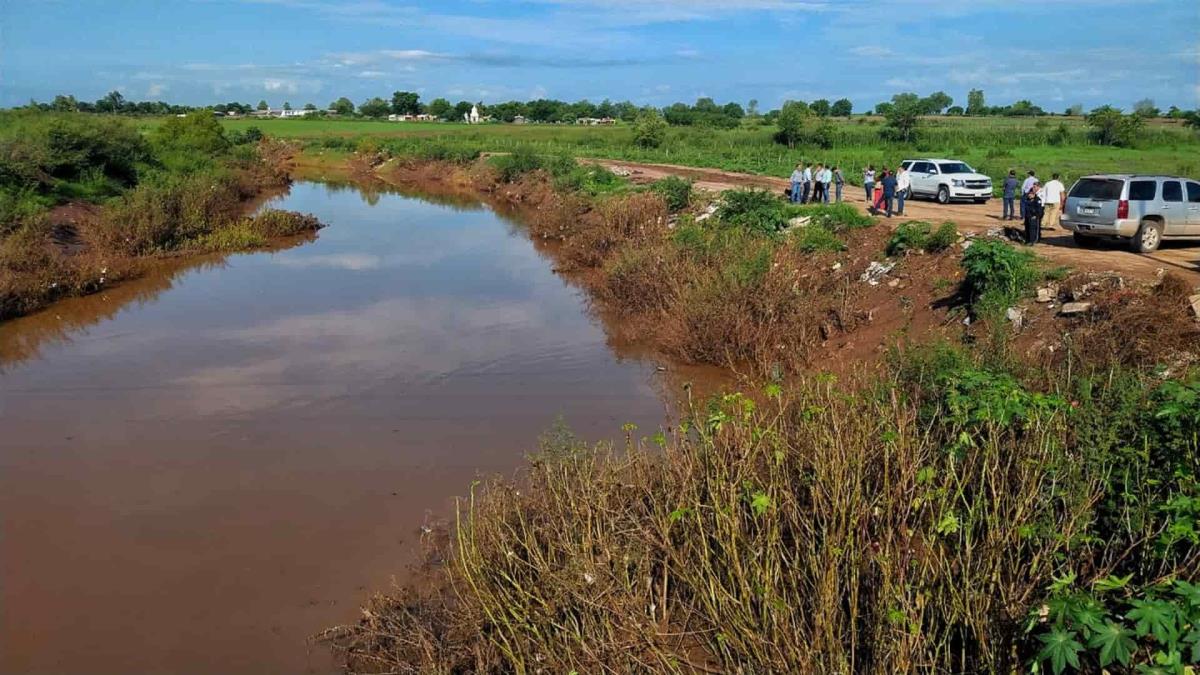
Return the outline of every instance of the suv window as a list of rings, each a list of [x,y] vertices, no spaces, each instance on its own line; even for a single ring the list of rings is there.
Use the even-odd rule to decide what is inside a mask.
[[[1132,181],[1130,185],[1129,194],[1129,200],[1134,201],[1145,201],[1154,199],[1157,192],[1157,182],[1152,180],[1148,181],[1143,180],[1141,181]]]
[[[1187,185],[1187,189],[1188,201],[1191,203],[1200,203],[1200,183],[1188,182]]]
[[[934,173],[934,168],[932,163],[926,162],[920,162],[915,165],[914,171],[920,173]]]
[[[1119,200],[1124,184],[1122,180],[1108,179],[1085,178],[1078,181],[1072,189],[1069,196],[1077,198],[1100,200]]]
[[[1163,183],[1163,201],[1170,202],[1182,202],[1183,200],[1182,188],[1180,183],[1176,181],[1167,181]]]
[[[965,163],[957,162],[952,162],[948,163],[942,163],[938,165],[942,173],[946,174],[969,173],[974,173],[973,169]]]

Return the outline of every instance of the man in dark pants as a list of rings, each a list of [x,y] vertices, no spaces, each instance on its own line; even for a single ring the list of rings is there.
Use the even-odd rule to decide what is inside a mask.
[[[895,175],[885,170],[884,175],[880,182],[882,187],[885,207],[886,217],[890,218],[892,214],[893,201],[896,195],[897,181]]]
[[[1011,220],[1015,219],[1015,202],[1017,198],[1017,191],[1019,184],[1015,170],[1010,170],[1003,184],[1003,203],[1002,220]]]
[[[1022,211],[1024,215],[1025,243],[1031,246],[1036,244],[1040,241],[1041,229],[1041,221],[1043,214],[1043,206],[1039,194],[1039,184],[1035,181],[1027,192],[1022,196]]]

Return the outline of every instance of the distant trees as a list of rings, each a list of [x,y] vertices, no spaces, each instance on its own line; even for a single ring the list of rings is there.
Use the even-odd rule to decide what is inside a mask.
[[[341,97],[331,103],[329,107],[334,112],[339,115],[351,115],[355,112],[355,107],[352,101],[346,97]]]
[[[658,111],[651,108],[647,108],[639,113],[635,120],[633,134],[635,144],[644,148],[656,148],[661,146],[666,140],[668,124]]]
[[[675,126],[704,126],[722,128],[734,128],[738,126],[745,115],[744,109],[738,103],[730,103],[720,107],[712,98],[700,98],[691,106],[681,102],[673,104],[662,111],[662,116],[668,124]]]
[[[269,110],[269,105],[265,100],[261,100],[257,105],[257,111],[264,111]]]
[[[290,111],[293,109],[291,104],[290,103],[290,102],[285,101],[282,109],[285,111]]]
[[[1077,103],[1073,104],[1064,111],[1064,114],[1068,116],[1082,116],[1084,112],[1083,104]]]
[[[384,117],[389,113],[390,107],[388,102],[378,97],[373,97],[359,105],[358,112],[365,117],[378,118]]]
[[[953,99],[943,91],[938,91],[920,100],[923,114],[939,114],[953,103]]]
[[[946,110],[946,114],[952,116],[961,116],[965,114],[965,109],[961,106],[955,105],[950,107]]]
[[[125,100],[123,95],[118,91],[115,90],[110,92],[96,102],[95,109],[97,112],[110,113],[120,113]]]
[[[318,110],[317,106],[309,101],[309,103],[304,104],[303,109],[309,111],[314,111]]]
[[[979,115],[986,115],[988,112],[985,101],[984,92],[980,89],[971,89],[968,94],[967,105],[965,110],[966,114],[974,116]]]
[[[792,148],[804,138],[807,125],[812,114],[808,105],[800,101],[789,101],[784,103],[779,112],[777,119],[778,131],[776,135],[776,140]]]
[[[848,117],[852,114],[853,106],[851,101],[846,98],[841,98],[834,102],[831,107],[831,115],[837,117]]]
[[[881,133],[886,139],[906,143],[910,143],[916,140],[920,121],[920,115],[926,111],[924,101],[914,94],[899,94],[893,97],[892,104],[885,114],[886,124]]]
[[[392,113],[399,115],[416,115],[421,112],[419,100],[419,94],[413,92],[401,91],[397,91],[392,94],[390,109]]]
[[[426,107],[426,113],[442,119],[446,119],[453,108],[451,103],[446,98],[436,98],[429,103]]]
[[[810,111],[815,115],[819,117],[826,117],[830,115],[832,106],[827,99],[817,99],[809,104]]]
[[[1092,137],[1098,144],[1125,147],[1129,147],[1135,143],[1140,133],[1144,123],[1144,118],[1136,113],[1127,115],[1112,106],[1106,105],[1095,109],[1087,115],[1086,122],[1092,129]]]
[[[1148,98],[1144,98],[1136,102],[1133,107],[1134,114],[1144,118],[1155,118],[1161,116],[1161,110],[1157,107],[1152,99]]]
[[[755,118],[759,116],[759,101],[756,99],[751,99],[748,103],[746,109],[746,113],[748,117]]]

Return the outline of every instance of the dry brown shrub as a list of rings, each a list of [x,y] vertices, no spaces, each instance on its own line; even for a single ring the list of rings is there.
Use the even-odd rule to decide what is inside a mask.
[[[1179,359],[1200,356],[1200,326],[1189,313],[1188,298],[1194,291],[1188,283],[1176,275],[1168,274],[1156,285],[1146,290],[1127,288],[1107,291],[1095,298],[1093,311],[1073,333],[1070,339],[1074,348],[1070,350],[1073,360],[1102,368],[1113,365],[1142,367],[1165,363]]]
[[[591,217],[582,221],[567,243],[566,254],[570,261],[581,267],[597,267],[619,247],[640,245],[645,242],[661,239],[665,234],[668,211],[665,202],[660,195],[651,193],[636,193],[629,195],[612,197],[599,203]]]

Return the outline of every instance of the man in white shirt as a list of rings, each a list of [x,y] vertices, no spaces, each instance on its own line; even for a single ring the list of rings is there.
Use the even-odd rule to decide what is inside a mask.
[[[1059,173],[1052,173],[1052,179],[1042,187],[1041,197],[1044,209],[1043,224],[1043,229],[1053,230],[1058,228],[1065,199],[1065,186],[1059,179]]]
[[[826,166],[823,171],[821,180],[824,185],[823,191],[824,203],[829,204],[830,202],[830,186],[833,180],[833,174],[830,167]]]
[[[805,167],[802,172],[802,179],[803,181],[801,203],[808,203],[813,180],[811,168]]]
[[[911,179],[908,170],[902,165],[898,167],[896,174],[896,183],[897,215],[903,215],[905,200],[911,185]]]

